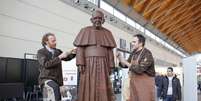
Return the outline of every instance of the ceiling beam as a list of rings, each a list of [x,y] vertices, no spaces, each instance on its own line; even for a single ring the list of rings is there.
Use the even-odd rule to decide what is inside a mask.
[[[184,12],[185,10],[184,9],[184,5],[174,11],[170,12],[167,16],[162,17],[160,21],[156,22],[155,23],[155,24],[157,28],[161,28],[161,25],[168,22],[173,20],[174,19],[178,16],[179,16],[180,12],[177,12],[179,11],[183,12],[182,11]]]
[[[156,10],[160,5],[159,4],[160,0],[151,0],[146,7],[143,13],[143,15],[146,19],[150,19],[151,16]],[[156,5],[157,4],[159,5]]]
[[[159,8],[157,9],[156,10],[153,14],[153,17],[152,15],[151,19],[155,19],[159,17],[160,17],[166,13],[167,13],[167,12],[173,5],[175,1],[176,3],[176,0],[164,0],[161,4]]]
[[[141,13],[142,13],[150,0],[139,0],[138,3],[133,4],[133,8],[134,8],[136,12]]]
[[[172,8],[168,9],[164,14],[160,14],[157,16],[151,18],[151,21],[155,23],[156,22],[162,22],[157,20],[163,18],[168,18],[168,16],[172,16],[170,15],[174,14],[175,10],[183,6],[183,3],[182,5],[181,0],[174,0],[176,1],[172,4]],[[156,13],[155,12],[155,14],[156,14]]]
[[[183,24],[184,25],[187,25],[191,23],[191,20],[188,20],[188,18],[181,18],[171,23],[162,25],[165,26],[161,28],[161,30],[163,33],[166,29],[166,34],[169,34],[167,33],[172,32],[176,30],[177,29],[182,29]],[[190,16],[188,16],[188,17],[192,17]],[[186,16],[186,17],[187,17],[187,16]]]

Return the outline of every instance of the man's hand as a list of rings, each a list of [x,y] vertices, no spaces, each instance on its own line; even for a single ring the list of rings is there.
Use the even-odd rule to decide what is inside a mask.
[[[74,48],[68,52],[64,52],[58,56],[60,59],[68,58],[66,57],[71,54],[76,54],[76,50],[78,49]]]
[[[131,64],[123,58],[121,54],[117,51],[116,54],[116,56],[122,64],[128,66],[126,67],[130,68]]]
[[[65,96],[66,94],[66,90],[65,86],[60,86],[60,90],[61,96]]]
[[[70,50],[71,55],[72,54],[76,54],[77,48],[72,48],[74,49]]]
[[[118,51],[116,51],[116,55],[117,59],[121,62],[124,60],[120,52]]]
[[[85,71],[85,67],[80,65],[79,67],[78,65],[78,70],[80,73],[84,73]]]
[[[63,59],[67,57],[69,53],[70,52],[64,52],[58,56],[60,59]]]

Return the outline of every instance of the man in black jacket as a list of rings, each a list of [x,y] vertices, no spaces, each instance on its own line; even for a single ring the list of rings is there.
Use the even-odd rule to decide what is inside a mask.
[[[162,92],[161,93],[161,98],[165,101],[180,101],[181,99],[181,89],[180,80],[176,77],[177,76],[173,74],[173,69],[172,67],[168,67],[167,72],[167,76],[166,76],[162,79],[162,83],[161,88],[160,86]]]
[[[51,33],[48,33],[43,36],[42,41],[43,48],[39,50],[38,49],[37,58],[40,65],[39,71],[40,71],[39,79],[39,83],[42,89],[43,93],[43,100],[46,101],[60,101],[61,99],[60,86],[62,89],[63,81],[62,72],[61,61],[63,60],[67,61],[73,59],[75,56],[75,49],[74,49],[69,52],[63,52],[59,49],[56,48],[56,39],[55,35]]]

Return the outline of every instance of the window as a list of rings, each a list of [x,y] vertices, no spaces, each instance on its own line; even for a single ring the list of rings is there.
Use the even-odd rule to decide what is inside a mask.
[[[150,31],[146,29],[145,31],[145,35],[149,36],[150,37],[155,40],[155,35],[150,32]]]
[[[126,50],[126,40],[122,39],[120,39],[120,49],[122,49]],[[123,52],[123,57],[126,58],[126,52]]]
[[[122,49],[126,49],[126,40],[120,38],[120,48]]]
[[[94,3],[92,4],[98,5],[98,0],[88,0],[88,1]]]
[[[135,22],[131,19],[127,17],[126,19],[126,23],[134,27],[136,26],[136,22]]]
[[[140,24],[140,29],[139,30],[144,33],[144,29],[145,31],[144,26],[143,28]]]
[[[113,7],[102,0],[100,2],[100,8],[101,8],[110,13],[113,14],[113,9],[114,11]]]
[[[168,44],[168,43],[164,41],[154,34],[148,30],[146,29],[142,26],[131,19],[125,16],[124,14],[117,10],[113,8],[113,7],[102,0],[100,0],[100,8],[101,8],[110,13],[121,20],[126,22],[128,24],[132,26],[142,32],[146,34],[146,35],[159,43],[160,43],[169,49],[184,57],[186,56],[183,53],[176,49],[172,46]],[[120,39],[120,48],[122,49],[126,49],[126,40],[122,39]],[[97,5],[98,4],[98,0],[87,0]]]
[[[119,11],[115,9],[110,5],[102,0],[100,2],[100,8],[101,8],[110,13],[116,17],[123,21],[126,21],[126,16],[122,13]]]
[[[126,21],[126,16],[120,12],[118,10],[114,9],[114,16],[115,16],[123,21]]]
[[[130,51],[134,51],[132,50],[133,48],[132,42],[131,41],[130,44]]]

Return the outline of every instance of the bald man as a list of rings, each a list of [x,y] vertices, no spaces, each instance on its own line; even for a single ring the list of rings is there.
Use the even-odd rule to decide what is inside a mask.
[[[104,22],[104,15],[101,11],[97,10],[93,13],[91,20],[93,24],[93,26],[89,26],[81,29],[81,30],[78,34],[74,42],[74,44],[77,48],[76,63],[79,69],[80,75],[80,83],[78,93],[78,101],[114,101],[115,99],[110,80],[109,76],[111,72],[111,69],[114,68],[114,59],[113,50],[116,46],[116,44],[112,34],[109,30],[101,26]]]

